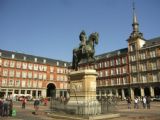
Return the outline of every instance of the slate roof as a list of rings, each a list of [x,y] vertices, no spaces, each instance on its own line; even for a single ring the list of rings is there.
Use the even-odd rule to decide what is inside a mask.
[[[121,49],[109,52],[95,56],[96,60],[107,58],[111,58],[111,57],[119,55],[126,54],[128,53],[128,48],[123,48]]]
[[[17,60],[23,61],[32,62],[43,64],[44,64],[44,60],[46,60],[46,64],[53,65],[53,66],[57,66],[57,63],[58,61],[59,63],[59,65],[58,66],[63,67],[65,67],[64,63],[65,65],[66,63],[66,68],[70,63],[66,61],[52,59],[44,57],[36,56],[27,54],[21,53],[10,51],[0,49],[2,59],[3,58],[12,59],[12,55],[14,54],[15,55],[14,59]],[[35,62],[35,58],[37,58],[37,62]],[[26,60],[24,60],[24,57],[26,57]]]

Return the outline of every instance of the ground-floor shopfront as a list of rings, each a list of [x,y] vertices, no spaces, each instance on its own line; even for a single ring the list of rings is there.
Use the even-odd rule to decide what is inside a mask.
[[[160,96],[160,83],[148,83],[146,84],[137,84],[129,85],[119,86],[105,87],[107,86],[99,87],[97,89],[97,94],[98,98],[101,98],[103,96],[113,96],[113,95],[118,97],[122,99],[122,100],[129,96],[133,99],[137,96],[140,97],[147,96],[156,97]]]

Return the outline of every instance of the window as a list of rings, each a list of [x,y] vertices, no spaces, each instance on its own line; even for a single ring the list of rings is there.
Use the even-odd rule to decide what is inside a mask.
[[[37,62],[37,58],[35,58],[34,61]]]
[[[14,77],[14,70],[10,70],[9,72],[9,76],[12,77]]]
[[[34,79],[37,79],[38,75],[37,73],[34,73]]]
[[[103,73],[104,72],[100,71],[100,76],[98,77],[103,77]]]
[[[24,80],[22,80],[22,87],[25,87],[26,85],[26,81]]]
[[[135,44],[131,44],[133,45],[130,45],[130,51],[135,51],[136,49],[136,48]]]
[[[53,80],[53,75],[51,74],[50,76],[50,80]]]
[[[150,51],[150,57],[152,58],[156,57],[156,52],[154,51]]]
[[[153,74],[153,82],[157,82],[158,81],[158,77],[157,74]]]
[[[39,70],[42,71],[44,70],[44,66],[43,65],[39,65]]]
[[[8,60],[4,60],[4,66],[7,67],[9,66],[9,61]]]
[[[20,74],[21,76],[20,71],[16,71],[16,77],[19,78],[20,78]]]
[[[39,73],[39,79],[43,80],[42,79],[43,77],[42,73]]]
[[[26,60],[26,56],[24,56],[23,59]]]
[[[136,72],[137,70],[136,71],[136,66],[131,66],[132,72]]]
[[[147,78],[146,75],[142,75],[142,82],[145,83],[147,82]]]
[[[27,69],[27,63],[23,63],[22,66],[23,69]]]
[[[10,61],[10,67],[13,67],[11,68],[15,67],[15,61]]]
[[[120,65],[121,60],[120,59],[119,57],[117,60],[116,58],[116,65]]]
[[[43,80],[46,80],[46,74],[44,72],[43,76]]]
[[[24,72],[23,70],[22,74],[22,78],[27,78],[27,72]]]
[[[8,76],[8,69],[3,69],[3,76]]]
[[[110,63],[111,66],[114,66],[114,60],[111,60]]]
[[[28,72],[28,78],[32,78],[32,72]]]
[[[131,56],[131,61],[136,61],[136,56],[134,55]]]
[[[32,85],[32,84],[31,80],[28,80],[27,85],[29,87],[33,86]]]
[[[17,68],[21,68],[21,62],[17,62],[16,65]]]
[[[47,66],[45,66],[43,67],[44,71],[47,71]]]
[[[46,63],[46,59],[43,59],[43,63],[45,64]]]
[[[152,70],[156,70],[157,69],[156,64],[156,62],[151,62],[151,64]]]
[[[104,67],[108,67],[109,66],[109,62],[107,61],[108,62],[104,62]]]
[[[114,71],[115,70],[111,69],[111,75],[114,75]]]
[[[135,76],[132,77],[132,82],[135,83],[137,83],[137,77]]]
[[[50,71],[51,73],[54,72],[54,67],[50,67]]]
[[[59,62],[57,60],[57,66],[59,66]]]
[[[13,55],[12,53],[12,59],[16,58],[15,57],[14,53]]]
[[[122,63],[125,64],[126,64],[126,57],[123,57],[122,59]]]
[[[141,67],[142,71],[146,71],[146,67],[147,68],[145,63],[140,65],[142,66]]]
[[[105,76],[108,76],[109,74],[107,69],[105,72]]]
[[[36,64],[34,64],[34,70],[38,70],[38,65]]]
[[[14,86],[14,80],[9,80],[9,86]]]
[[[123,79],[123,84],[127,84],[127,80],[126,77],[121,78]]]
[[[7,86],[7,79],[2,79],[2,86]]]
[[[15,82],[15,86],[20,86],[20,80],[16,80]]]
[[[29,63],[28,65],[28,69],[31,70],[33,69],[33,64]]]
[[[123,73],[126,73],[126,67],[123,67],[122,69]]]
[[[145,53],[141,53],[140,56],[142,60],[145,59],[146,59],[146,57]]]

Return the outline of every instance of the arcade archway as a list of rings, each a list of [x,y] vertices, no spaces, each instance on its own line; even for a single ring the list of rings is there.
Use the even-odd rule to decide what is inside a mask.
[[[55,97],[56,95],[56,87],[53,83],[49,83],[47,86],[47,97]]]

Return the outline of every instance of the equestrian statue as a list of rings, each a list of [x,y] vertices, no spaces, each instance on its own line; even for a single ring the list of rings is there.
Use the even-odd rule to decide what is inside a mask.
[[[72,69],[76,70],[77,72],[78,68],[78,64],[81,63],[92,61],[96,60],[95,59],[94,57],[95,51],[95,47],[94,49],[95,44],[98,44],[99,34],[97,32],[91,33],[87,41],[87,37],[85,31],[82,31],[79,36],[80,41],[81,41],[78,48],[73,49],[73,56],[72,65]]]

